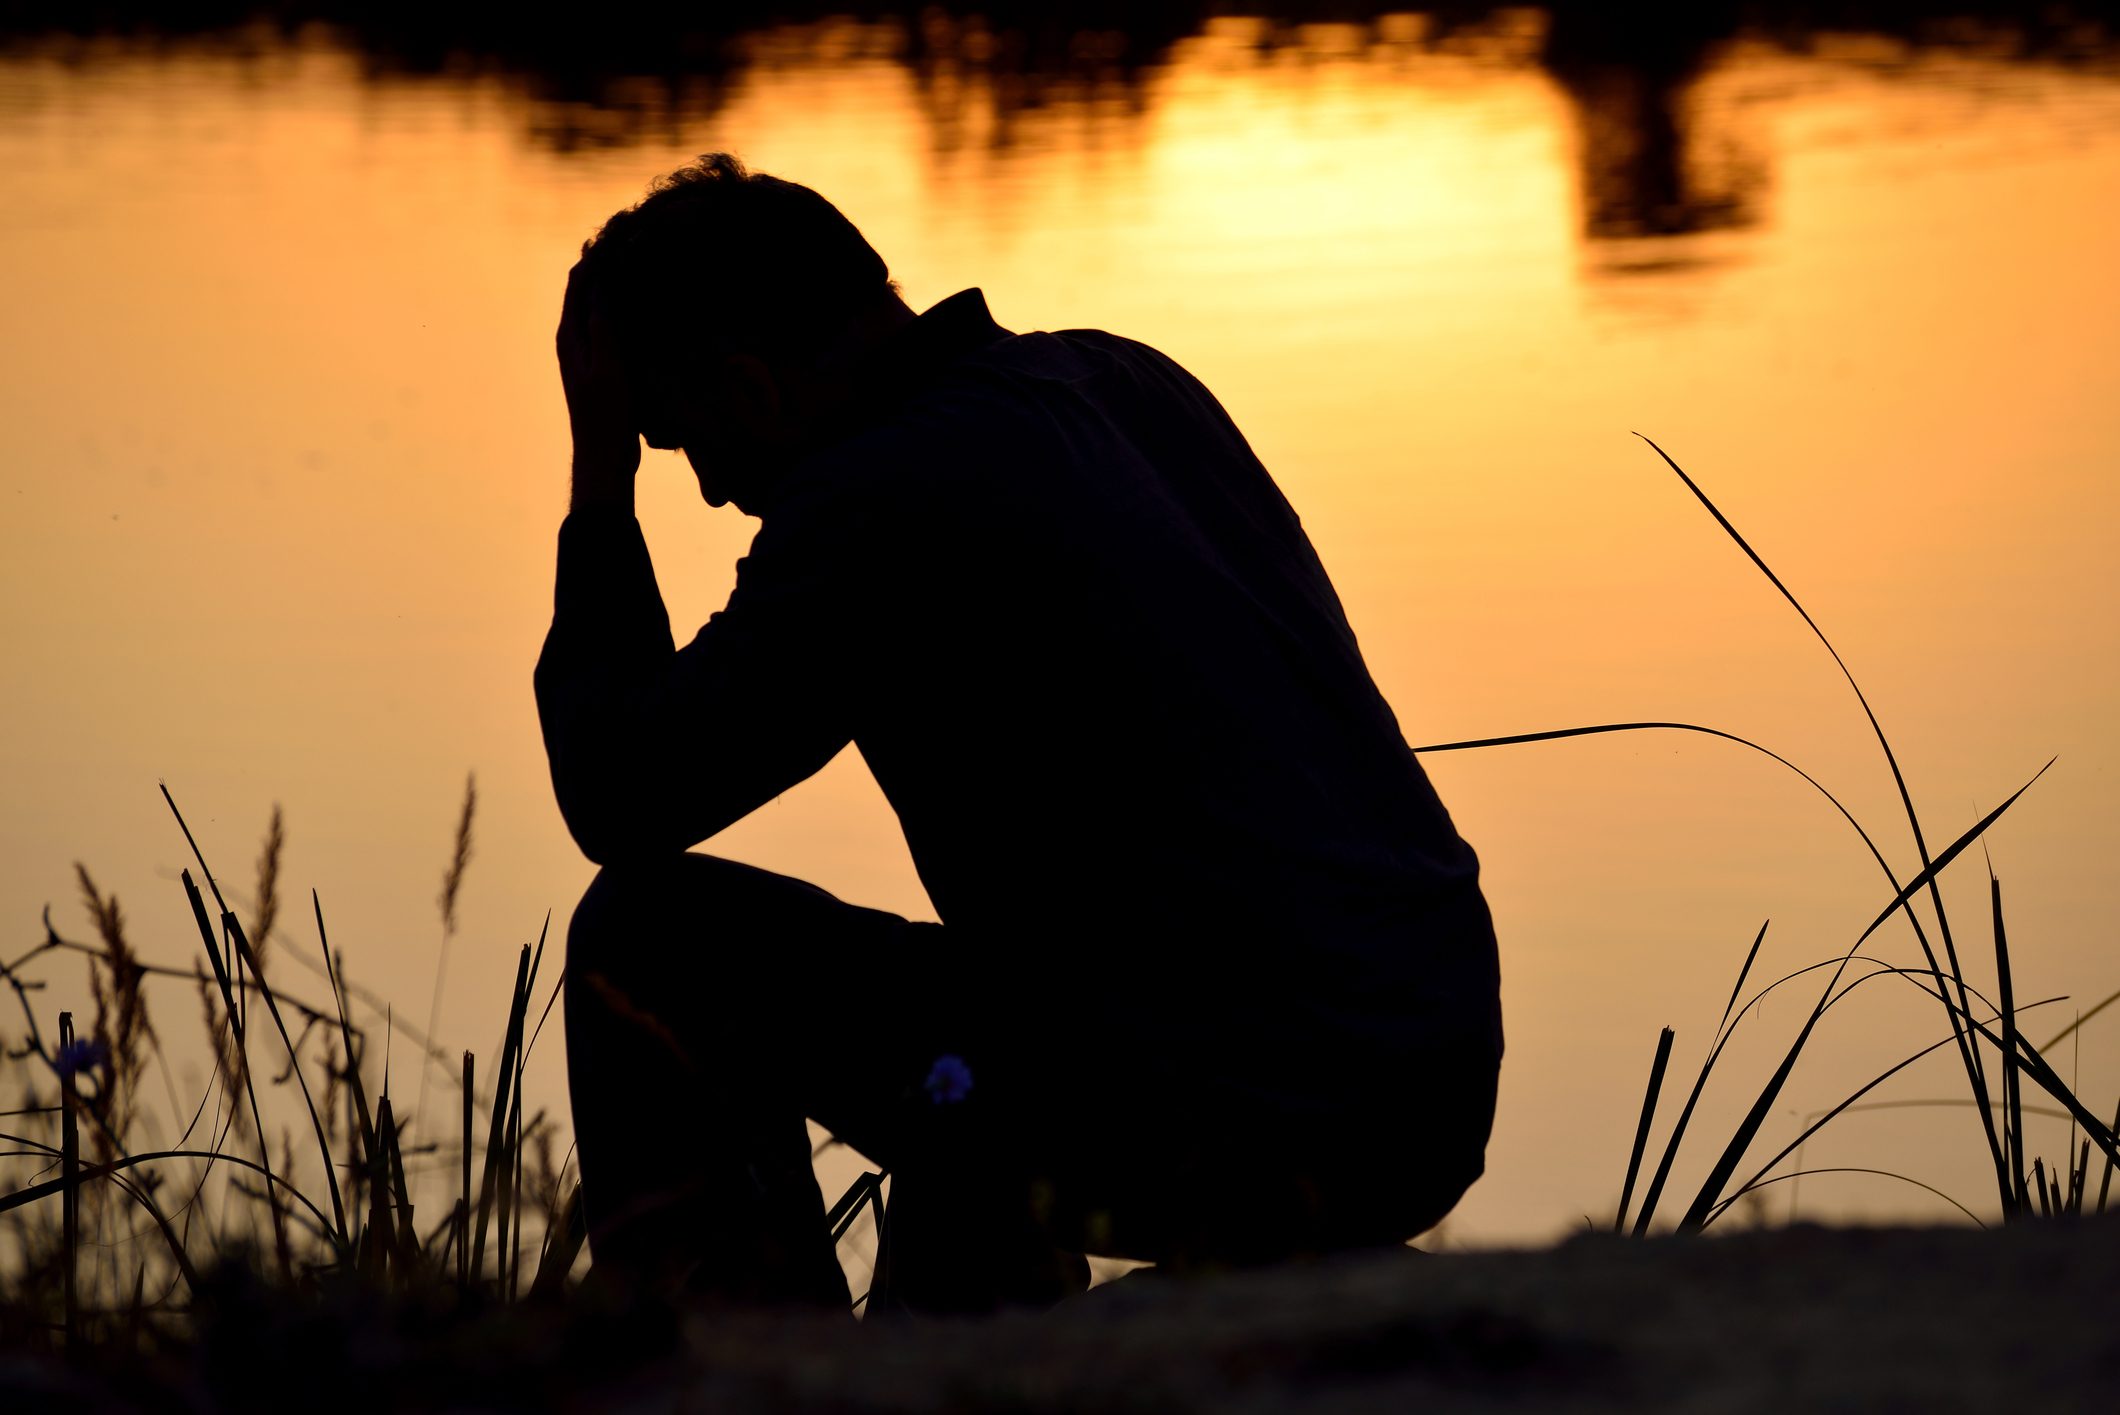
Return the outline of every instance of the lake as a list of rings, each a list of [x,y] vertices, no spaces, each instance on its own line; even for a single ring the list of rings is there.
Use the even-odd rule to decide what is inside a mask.
[[[976,285],[1009,328],[1105,327],[1162,348],[1214,388],[1304,519],[1384,691],[1416,745],[1640,719],[1707,724],[1769,745],[1821,780],[1873,832],[1903,880],[1918,867],[1889,770],[1833,660],[1636,432],[1691,472],[1829,633],[1873,701],[1937,850],[2059,756],[1988,837],[2023,1001],[2070,995],[2024,1020],[2036,1042],[2120,985],[2120,740],[2120,246],[2120,42],[2103,19],[1909,21],[1895,33],[1778,18],[1637,30],[1585,6],[1382,14],[1329,24],[1154,5],[1109,29],[1008,6],[793,20],[677,37],[619,19],[585,37],[303,25],[155,24],[90,38],[28,24],[0,44],[0,713],[0,959],[35,945],[45,904],[63,934],[88,937],[72,863],[118,895],[146,957],[185,967],[197,943],[176,877],[190,856],[155,787],[166,781],[234,900],[243,901],[272,806],[287,818],[282,954],[316,953],[304,892],[314,886],[354,980],[395,1002],[397,1089],[409,1090],[435,984],[439,889],[467,773],[477,773],[477,833],[439,1003],[439,1045],[494,1054],[519,945],[563,923],[590,875],[553,806],[529,683],[546,621],[570,444],[551,343],[566,271],[584,238],[658,173],[714,148],[823,191],[865,231],[917,309]],[[1427,769],[1481,859],[1502,946],[1508,1054],[1488,1174],[1449,1220],[1447,1242],[1537,1241],[1613,1211],[1658,1027],[1676,1027],[1675,1074],[1689,1084],[1750,941],[1770,918],[1755,984],[1846,949],[1892,895],[1853,830],[1796,775],[1727,741],[1649,732],[1428,756]],[[889,808],[852,752],[709,847],[811,880],[850,900],[932,918]],[[722,602],[755,522],[704,507],[678,453],[647,453],[640,510],[680,642]],[[1884,979],[1833,1012],[1780,1100],[1770,1139],[1945,1033],[1935,1004]],[[1806,1147],[1805,1165],[1899,1170],[1992,1211],[1979,1131],[1964,1107],[1906,1106],[1849,1115]],[[1778,992],[1732,1044],[1696,1125],[1726,1136],[1800,1022],[1810,983]],[[1818,1218],[1948,1217],[1939,1200],[1876,1175],[1805,1178],[1796,1212]],[[1976,849],[1944,878],[1969,979],[1993,980],[1986,877]],[[2053,1058],[2101,1111],[2120,1085],[2120,1029],[2107,1013]],[[1963,1076],[1942,1052],[1876,1093],[1897,1102],[1961,1097]],[[531,1101],[565,1112],[557,1032],[532,1061]],[[198,1030],[182,983],[156,996],[166,1035]],[[1865,951],[1903,965],[1919,952],[1896,920]],[[87,1005],[71,964],[37,1006]],[[2036,1152],[2061,1153],[2066,1126],[2039,1121]],[[1421,1097],[1377,1124],[1420,1126]]]

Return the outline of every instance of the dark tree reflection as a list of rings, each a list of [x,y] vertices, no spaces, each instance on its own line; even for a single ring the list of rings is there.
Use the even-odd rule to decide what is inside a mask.
[[[1766,176],[1764,165],[1730,157],[1735,135],[1712,133],[1696,100],[1698,84],[1717,49],[1739,31],[1739,7],[1733,3],[1660,4],[1655,0],[1616,0],[1609,4],[1559,7],[1547,35],[1542,61],[1571,98],[1577,120],[1584,234],[1591,239],[1681,235],[1753,223]]]
[[[587,9],[488,4],[437,5],[428,0],[209,0],[167,4],[17,0],[0,7],[0,56],[33,51],[92,69],[102,56],[205,46],[244,56],[319,33],[354,52],[374,82],[500,80],[521,98],[528,138],[554,152],[675,138],[716,113],[742,75],[762,63],[841,61],[850,41],[907,68],[937,153],[981,145],[1000,153],[1019,141],[1025,115],[1064,104],[1085,105],[1122,124],[1140,121],[1174,46],[1222,15],[1261,20],[1261,49],[1303,48],[1315,39],[1304,26],[1330,20],[1334,50],[1404,46],[1464,54],[1468,43],[1526,30],[1536,37],[1528,46],[1472,44],[1490,62],[1543,65],[1571,99],[1578,123],[1584,236],[1595,241],[1677,236],[1744,226],[1759,221],[1771,171],[1735,116],[1703,101],[1704,85],[1728,43],[1739,38],[1804,53],[1824,34],[1852,31],[1893,37],[1911,54],[1934,48],[1973,48],[1988,57],[2109,68],[2120,65],[2120,0],[1862,0],[1801,4],[1711,0],[1556,0],[1542,7],[1453,2],[1422,6],[1317,0],[1254,4],[1216,0],[981,0],[912,4],[859,0],[736,0],[688,6],[620,0]]]

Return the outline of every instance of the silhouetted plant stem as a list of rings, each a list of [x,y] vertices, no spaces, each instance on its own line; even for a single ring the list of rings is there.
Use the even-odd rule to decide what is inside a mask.
[[[471,1278],[470,1253],[471,1174],[473,1146],[474,1088],[474,1053],[466,1048],[462,1060],[461,1190],[458,1208],[458,1218],[461,1229],[458,1242],[459,1288],[468,1292]]]
[[[522,1041],[531,948],[525,944],[520,952],[518,972],[502,1052],[495,1070],[496,1090],[476,1216],[471,1261],[472,1281],[482,1281],[485,1238],[497,1187],[498,1174],[505,1157],[508,1104],[515,1054]]]
[[[76,1351],[81,1338],[78,1290],[79,1200],[79,1146],[76,1110],[78,1099],[73,1068],[74,1038],[73,1015],[69,1010],[59,1013],[58,1032],[60,1050],[62,1199],[62,1266],[64,1339],[69,1353]]]
[[[1731,1014],[1761,947],[1770,921],[1763,921],[1738,976],[1717,1029],[1715,1040],[1705,1059],[1691,1091],[1678,1117],[1643,1201],[1634,1229],[1637,1236],[1646,1234],[1683,1137],[1712,1070],[1735,1027]]]
[[[290,1068],[296,1079],[319,1147],[335,1220],[334,1230],[342,1255],[350,1251],[350,1236],[347,1229],[344,1206],[335,1172],[335,1165],[321,1118],[300,1066],[296,1044],[291,1038],[271,988],[263,984],[263,977],[255,951],[236,916],[231,912],[222,921],[238,953],[249,962],[251,971],[260,978],[260,996],[287,1050]]]
[[[2009,1200],[2003,1205],[2006,1219],[2029,1213],[2024,1167],[2025,1159],[2020,1072],[2016,1056],[2018,1031],[2016,1022],[2012,971],[2010,966],[1999,882],[1990,872],[1990,880],[1994,938],[1997,958],[2001,1037],[2001,1060],[2004,1076],[2005,1108],[2004,1130],[2011,1181]]]
[[[1627,1169],[1620,1200],[1613,1226],[1615,1233],[1623,1230],[1655,1111],[1657,1101],[1674,1041],[1674,1030],[1667,1025],[1660,1032]]]

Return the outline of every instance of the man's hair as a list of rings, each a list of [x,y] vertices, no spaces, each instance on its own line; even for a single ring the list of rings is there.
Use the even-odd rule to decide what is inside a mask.
[[[800,359],[862,310],[896,288],[882,259],[837,208],[810,188],[747,169],[735,156],[717,151],[653,180],[643,201],[610,217],[583,246],[584,264],[606,297],[628,362],[638,374],[690,351],[750,353],[773,359]]]

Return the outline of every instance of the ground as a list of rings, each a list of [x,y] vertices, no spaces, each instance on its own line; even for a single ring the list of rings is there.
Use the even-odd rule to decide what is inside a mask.
[[[695,1331],[691,1342],[715,1408],[882,1410],[1465,1411],[1502,1409],[1663,1411],[2120,1410],[2120,1328],[2112,1301],[2120,1271],[2120,1216],[2075,1224],[2029,1224],[2010,1231],[1793,1229],[1712,1239],[1635,1241],[1590,1234],[1545,1251],[1383,1256],[1187,1284],[1128,1277],[1052,1314],[946,1327],[844,1334],[823,1351],[772,1332]]]
[[[1982,1232],[1968,1229],[1796,1229],[1640,1242],[1588,1234],[1547,1250],[1421,1254],[1407,1251],[1195,1280],[1134,1274],[1046,1312],[975,1321],[841,1320],[724,1314],[683,1318],[664,1357],[626,1376],[586,1374],[610,1349],[614,1328],[524,1337],[519,1314],[450,1350],[448,1372],[437,1370],[437,1353],[355,1320],[354,1331],[237,1332],[174,1375],[190,1408],[285,1406],[291,1379],[311,1407],[552,1408],[655,1412],[1406,1411],[2037,1411],[2041,1415],[2120,1409],[2120,1330],[2112,1300],[2120,1268],[2120,1216]],[[0,1360],[0,1407],[145,1408],[95,1374]],[[275,1348],[301,1351],[300,1371],[275,1374],[269,1356],[245,1377],[229,1378],[227,1363]]]

